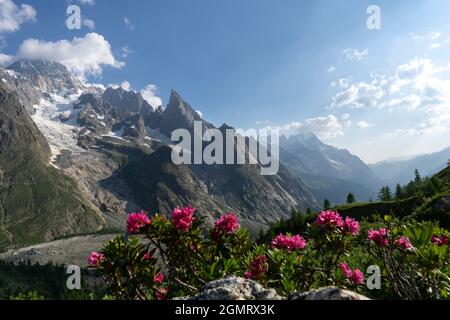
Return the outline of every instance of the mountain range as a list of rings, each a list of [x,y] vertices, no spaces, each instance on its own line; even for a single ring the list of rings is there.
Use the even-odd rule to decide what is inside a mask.
[[[419,171],[422,176],[431,176],[437,172],[438,172],[446,167],[447,163],[450,159],[450,147],[449,147],[438,152],[418,156],[403,160],[389,160],[370,165],[369,166],[377,177],[383,180],[387,184],[391,186],[395,186],[395,184],[399,183],[403,185],[407,183],[414,178],[415,169],[419,170]]]
[[[144,209],[151,213],[167,213],[175,206],[193,204],[209,222],[225,211],[234,211],[254,235],[272,221],[288,217],[292,208],[302,211],[321,209],[324,197],[335,203],[344,203],[348,193],[352,191],[359,200],[366,200],[375,196],[379,187],[385,182],[385,178],[348,151],[324,144],[311,132],[280,138],[280,168],[278,174],[271,176],[260,175],[260,165],[174,165],[171,160],[172,144],[170,137],[173,130],[182,128],[192,132],[195,121],[201,121],[203,129],[215,128],[223,131],[232,127],[226,124],[217,128],[199,115],[192,106],[173,90],[168,105],[154,108],[137,92],[119,87],[104,88],[82,82],[62,65],[54,62],[21,60],[0,71],[0,249],[27,245],[78,234],[121,229],[129,212]]]

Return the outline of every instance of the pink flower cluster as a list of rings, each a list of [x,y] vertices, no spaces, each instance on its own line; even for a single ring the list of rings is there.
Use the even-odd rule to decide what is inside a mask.
[[[256,257],[250,262],[248,270],[244,272],[244,277],[248,279],[253,279],[257,278],[266,273],[267,269],[267,264],[266,266],[267,258],[265,255],[261,255],[263,256],[258,256]]]
[[[347,217],[343,220],[342,216],[337,212],[330,210],[321,212],[316,219],[316,224],[322,227],[330,229],[335,229],[337,228],[342,230],[346,234],[354,235],[355,236],[359,234],[360,230],[360,226],[359,222],[352,218]]]
[[[273,239],[272,243],[272,247],[279,249],[284,249],[290,252],[303,249],[307,246],[307,242],[304,238],[299,235],[289,236],[280,234]]]
[[[176,229],[180,231],[187,232],[191,228],[193,221],[194,217],[193,216],[196,210],[195,208],[189,206],[187,207],[179,208],[179,207],[174,209],[172,213],[172,221]]]
[[[214,224],[214,228],[217,232],[229,234],[236,232],[239,228],[240,226],[236,216],[234,213],[230,213],[220,217]]]
[[[88,258],[88,262],[89,266],[94,267],[98,267],[101,262],[105,259],[105,257],[102,253],[92,252]]]
[[[434,235],[431,239],[431,242],[439,246],[448,245],[449,241],[448,237],[443,235],[444,236],[438,236]]]
[[[158,273],[158,274],[154,276],[154,279],[153,279],[155,283],[160,284],[164,281],[164,274],[161,272]]]
[[[399,247],[403,249],[408,250],[413,248],[413,246],[410,241],[408,237],[403,236],[396,240],[395,240],[394,244]]]
[[[339,213],[331,210],[327,210],[322,212],[318,215],[316,219],[316,224],[320,226],[331,228],[340,227],[342,227],[344,223],[342,218]]]
[[[142,211],[139,213],[132,213],[128,215],[127,224],[127,230],[129,234],[134,234],[139,232],[141,228],[145,226],[146,225],[151,223],[151,221],[146,212]]]
[[[360,285],[364,283],[364,275],[360,269],[356,269],[352,270],[345,262],[340,265],[340,269],[345,277],[351,284],[356,285]]]
[[[357,235],[359,234],[360,230],[360,226],[359,222],[352,218],[348,217],[347,216],[343,224],[343,229],[345,233],[356,236]]]
[[[379,230],[375,230],[371,229],[368,231],[368,240],[371,241],[372,241],[379,246],[383,247],[388,245],[388,238],[387,229],[385,228],[380,228]]]

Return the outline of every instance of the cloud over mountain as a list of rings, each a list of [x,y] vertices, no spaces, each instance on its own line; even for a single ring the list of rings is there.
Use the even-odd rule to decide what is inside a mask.
[[[282,126],[273,126],[269,128],[275,129],[279,129],[281,134],[288,136],[295,135],[301,133],[307,133],[311,132],[317,135],[321,139],[325,140],[341,136],[344,134],[343,126],[339,120],[335,115],[329,114],[330,115],[317,117],[307,119],[302,122],[293,122],[286,124]]]
[[[54,42],[48,42],[35,39],[27,39],[21,44],[14,59],[27,59],[31,60],[40,59],[53,61],[61,63],[77,75],[83,78],[89,75],[100,76],[104,66],[109,66],[115,68],[123,68],[124,62],[118,60],[114,57],[110,43],[101,35],[96,33],[89,33],[82,37],[76,37],[71,40],[61,40]]]

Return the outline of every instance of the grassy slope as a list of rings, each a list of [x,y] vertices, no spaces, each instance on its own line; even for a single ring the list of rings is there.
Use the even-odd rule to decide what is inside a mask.
[[[381,215],[390,214],[402,218],[406,217],[413,218],[420,220],[438,220],[443,227],[450,228],[450,210],[446,204],[450,196],[450,167],[447,167],[419,187],[414,196],[407,199],[389,202],[361,203],[356,203],[348,205],[338,206],[337,208],[340,213],[346,216],[351,216],[358,218],[369,217],[376,214]]]
[[[412,197],[401,200],[389,202],[357,203],[337,206],[336,210],[344,216],[350,216],[359,220],[377,215],[393,215],[400,218],[409,219],[413,218],[417,220],[426,221],[438,221],[441,226],[450,230],[450,167],[448,167],[434,176],[418,188]],[[313,213],[308,215],[302,214],[296,214],[291,218],[287,220],[282,220],[272,225],[266,234],[262,236],[261,241],[270,241],[276,234],[289,232],[290,233],[301,233],[306,227],[306,225],[314,222],[316,215]]]

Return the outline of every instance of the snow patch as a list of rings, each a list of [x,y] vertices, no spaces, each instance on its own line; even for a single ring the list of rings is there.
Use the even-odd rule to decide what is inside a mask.
[[[62,92],[58,93],[50,93],[51,100],[47,100],[42,98],[39,104],[35,105],[34,108],[36,112],[32,117],[32,118],[49,143],[52,153],[50,160],[52,166],[58,156],[64,149],[75,153],[80,153],[84,150],[77,145],[77,136],[81,128],[77,125],[76,121],[78,110],[73,110],[73,102],[80,96],[77,94],[69,94],[66,92]],[[60,117],[69,118],[69,120],[64,123],[60,121]]]
[[[110,137],[125,141],[128,141],[122,137],[122,136],[124,132],[124,127],[123,127],[120,129],[115,131],[111,131],[107,134],[101,136],[104,137]]]

